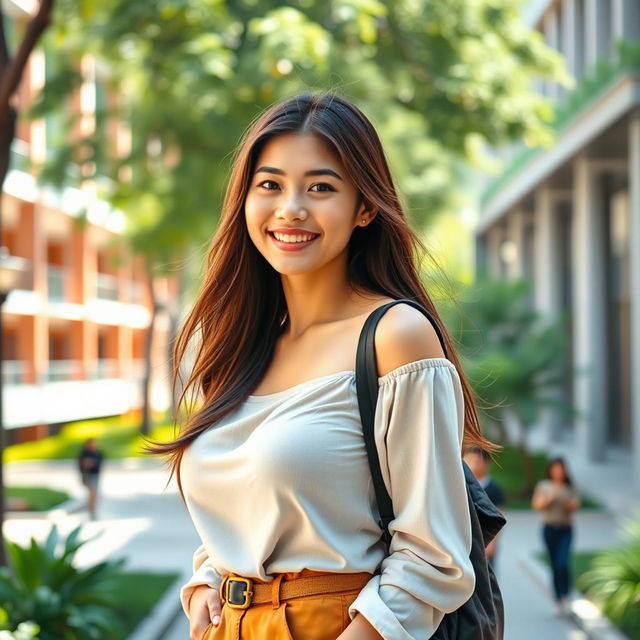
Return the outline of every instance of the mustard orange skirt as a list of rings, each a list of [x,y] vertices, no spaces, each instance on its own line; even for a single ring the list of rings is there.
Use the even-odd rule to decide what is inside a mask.
[[[218,625],[209,624],[201,640],[334,640],[344,631],[351,621],[348,614],[348,608],[371,577],[370,573],[347,574],[313,571],[305,569],[299,572],[281,573],[271,584],[271,602],[263,603],[251,603],[247,608],[241,609],[232,607],[222,598],[221,620]],[[284,600],[280,599],[283,583],[293,581],[301,577],[315,575],[333,576],[340,580],[343,576],[350,582],[347,589],[326,593],[318,593],[311,595],[299,595]],[[265,581],[253,579],[252,584],[266,584]],[[233,577],[230,573],[225,579]],[[221,592],[225,592],[224,583]]]

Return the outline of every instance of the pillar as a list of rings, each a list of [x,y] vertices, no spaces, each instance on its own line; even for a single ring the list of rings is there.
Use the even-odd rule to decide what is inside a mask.
[[[525,242],[524,234],[525,226],[525,213],[520,209],[515,209],[508,214],[507,219],[507,239],[515,249],[506,265],[507,277],[511,280],[522,278],[525,274],[524,262]]]
[[[561,284],[563,277],[560,257],[562,253],[560,224],[556,209],[557,193],[547,186],[543,186],[534,193],[534,276],[535,280],[534,295],[534,305],[536,310],[546,320],[552,322],[558,321],[562,312],[562,299]],[[562,431],[561,417],[558,412],[551,409],[545,409],[541,418],[541,426],[545,431],[550,442],[556,441],[560,438]],[[558,389],[558,396],[563,397],[562,389]]]
[[[574,178],[572,250],[574,286],[573,313],[574,367],[574,399],[579,413],[576,426],[577,444],[582,454],[592,461],[603,460],[606,441],[607,401],[607,378],[608,362],[606,313],[607,305],[605,289],[606,267],[606,230],[602,184],[599,174],[588,157],[583,154],[575,159],[573,169]]]
[[[609,2],[601,0],[585,0],[584,40],[585,48],[584,56],[586,70],[595,65],[598,58],[606,58],[611,56],[611,8]]]
[[[631,364],[631,405],[632,427],[631,440],[636,489],[640,490],[640,110],[636,110],[630,119],[629,132],[629,210],[630,220],[630,285],[631,299],[630,318]]]

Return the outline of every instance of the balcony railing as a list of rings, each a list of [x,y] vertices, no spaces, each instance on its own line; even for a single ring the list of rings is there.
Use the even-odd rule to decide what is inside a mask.
[[[94,367],[90,375],[90,379],[94,380],[111,379],[118,377],[118,361],[111,359],[100,359],[95,362]]]
[[[66,282],[67,270],[66,268],[52,265],[48,265],[47,270],[47,285],[48,299],[51,301],[61,302],[66,300]]]
[[[78,378],[81,370],[81,362],[76,360],[51,360],[49,363],[48,369],[45,374],[45,381],[50,382],[74,380]]]
[[[29,152],[29,145],[24,141],[15,138],[11,146],[10,155],[10,168],[14,170],[24,171],[28,171],[30,165]]]
[[[97,297],[100,299],[117,301],[119,295],[118,278],[110,274],[98,273],[97,276]]]
[[[27,361],[5,360],[2,364],[2,376],[4,384],[20,384],[24,383],[28,365]]]
[[[130,303],[137,304],[142,304],[144,301],[144,292],[142,283],[138,281],[132,281],[129,286],[130,296]]]

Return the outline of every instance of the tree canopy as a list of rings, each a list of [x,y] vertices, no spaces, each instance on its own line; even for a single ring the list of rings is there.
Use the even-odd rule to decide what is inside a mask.
[[[65,181],[70,163],[79,167],[79,176],[104,176],[105,196],[126,213],[133,246],[156,262],[168,262],[207,238],[214,230],[234,146],[258,112],[273,102],[303,90],[332,89],[356,101],[379,129],[412,223],[423,227],[436,215],[457,205],[460,187],[459,160],[476,161],[480,148],[522,138],[530,144],[544,143],[550,136],[551,105],[531,89],[535,76],[565,79],[561,58],[545,45],[541,35],[521,23],[518,0],[303,0],[285,2],[243,0],[57,0],[52,28],[46,35],[48,78],[33,116],[58,111],[60,137],[55,143],[44,177],[58,182]],[[85,138],[69,138],[70,124],[77,116],[62,107],[65,98],[80,83],[80,59],[90,53],[100,61],[100,84],[120,97],[115,105],[106,100],[98,104],[96,132]],[[105,124],[114,115],[132,123],[131,152],[117,158]]]

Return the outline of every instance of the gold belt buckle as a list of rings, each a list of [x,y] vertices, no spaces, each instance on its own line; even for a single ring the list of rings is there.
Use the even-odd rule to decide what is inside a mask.
[[[251,596],[253,596],[252,583],[250,579],[239,577],[230,577],[226,579],[224,586],[224,596],[226,604],[230,607],[236,609],[245,609],[249,607],[251,603]]]

